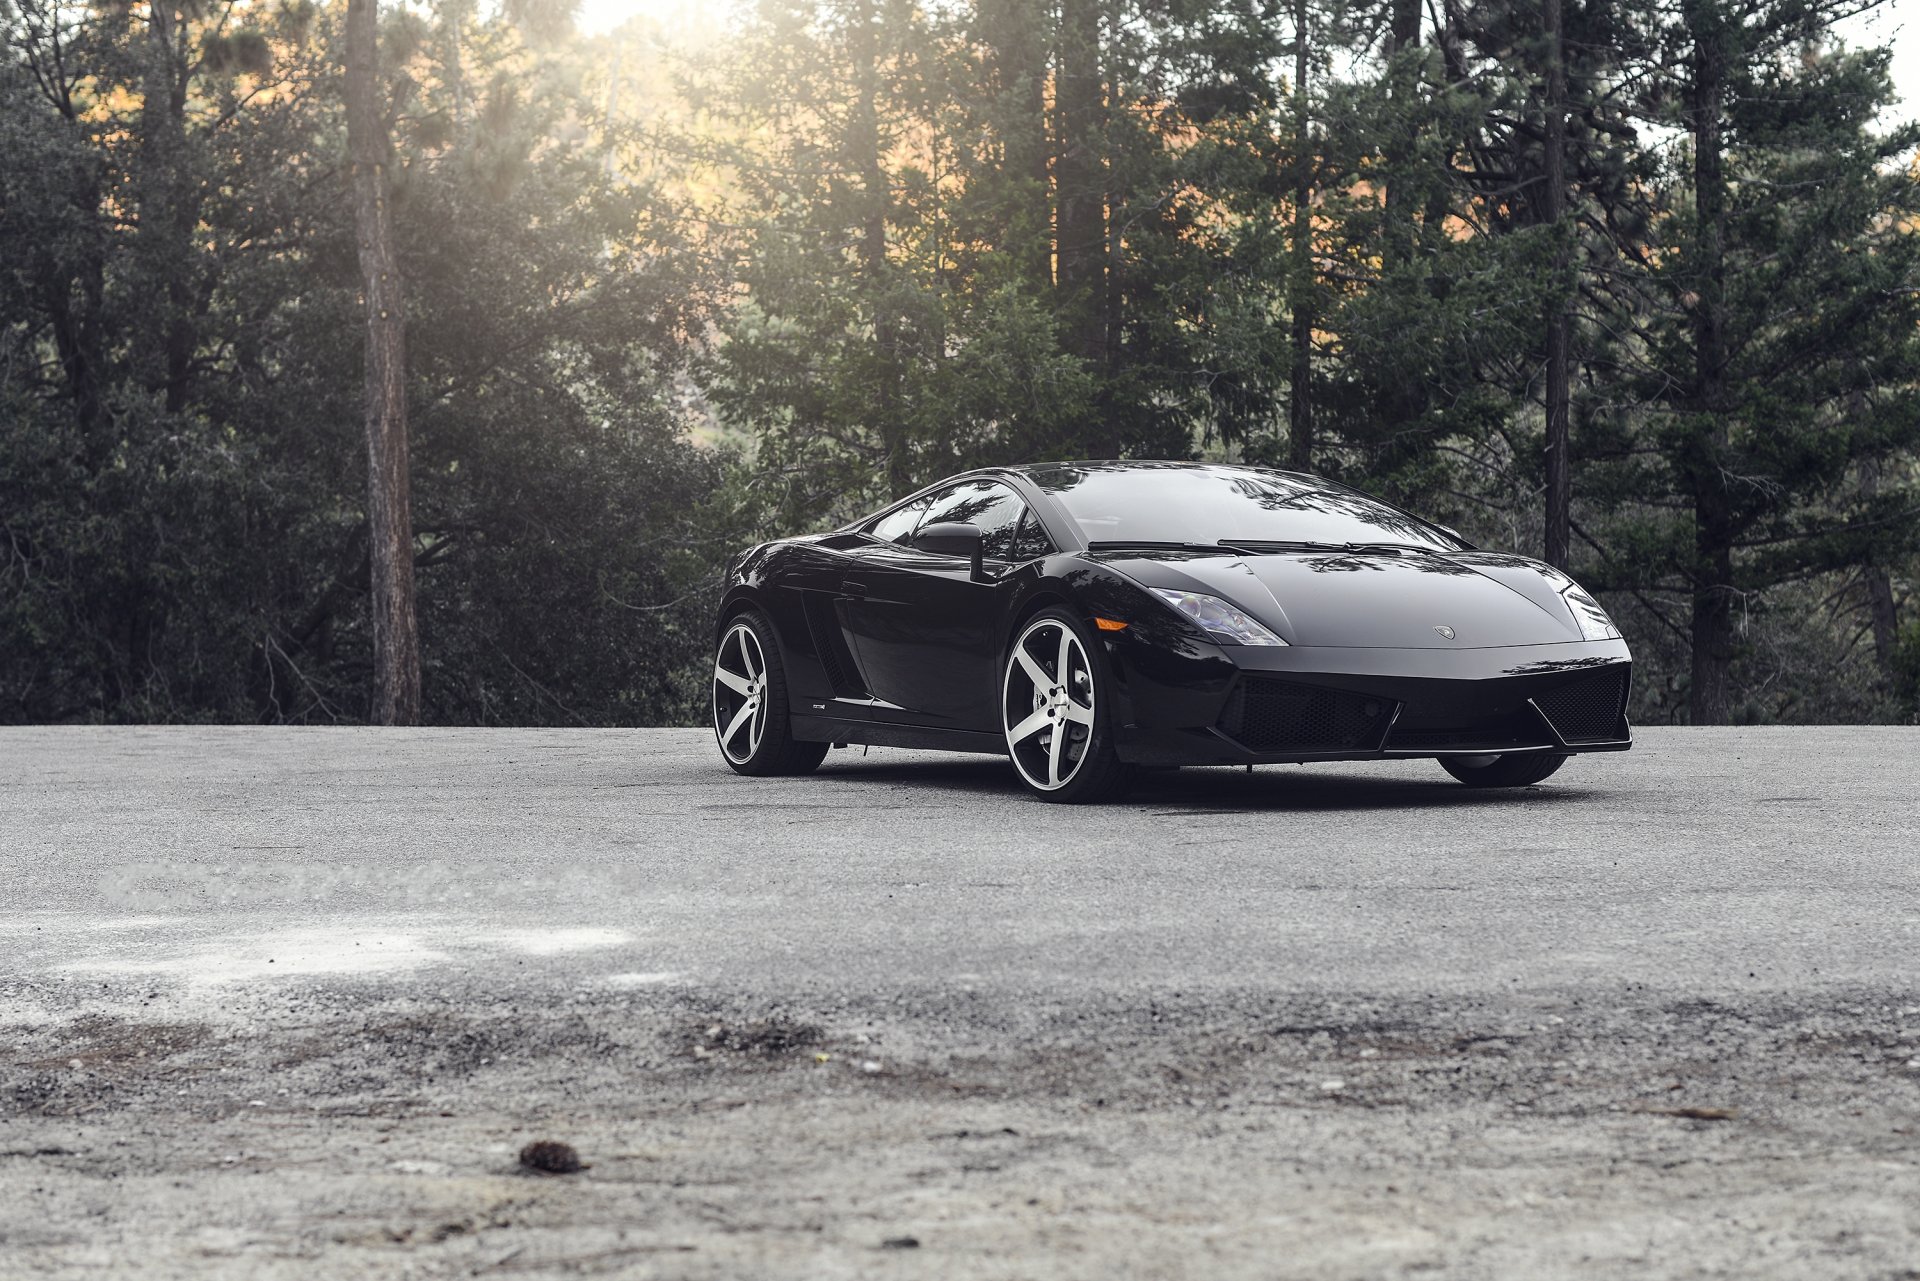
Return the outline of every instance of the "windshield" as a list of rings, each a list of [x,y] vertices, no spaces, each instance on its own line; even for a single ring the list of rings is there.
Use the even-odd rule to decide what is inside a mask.
[[[1119,468],[1051,467],[1029,472],[1032,480],[1059,500],[1090,544],[1310,543],[1329,544],[1397,543],[1448,551],[1463,550],[1467,545],[1425,522],[1350,489],[1314,477],[1239,468],[1133,465]]]

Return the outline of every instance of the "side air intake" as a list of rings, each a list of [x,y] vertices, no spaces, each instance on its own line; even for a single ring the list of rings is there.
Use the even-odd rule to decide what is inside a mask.
[[[1568,744],[1620,739],[1628,690],[1629,668],[1625,663],[1580,678],[1536,696],[1534,702]]]
[[[803,593],[805,615],[811,640],[835,695],[841,697],[860,697],[866,693],[851,653],[845,642],[832,597],[825,592],[808,591]]]

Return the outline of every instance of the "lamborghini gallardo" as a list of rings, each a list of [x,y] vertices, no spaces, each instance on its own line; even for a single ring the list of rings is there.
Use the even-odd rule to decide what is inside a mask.
[[[722,759],[743,775],[797,774],[816,768],[832,745],[871,744],[1005,754],[1024,788],[1046,801],[1085,802],[1115,797],[1135,768],[1428,758],[1470,787],[1517,787],[1541,782],[1576,754],[1629,749],[1630,651],[1604,609],[1566,574],[1529,557],[1477,549],[1455,533],[1356,490],[1310,474],[1246,466],[1130,461],[1055,463],[974,471],[944,480],[835,531],[762,543],[730,561],[714,637],[712,719]]]

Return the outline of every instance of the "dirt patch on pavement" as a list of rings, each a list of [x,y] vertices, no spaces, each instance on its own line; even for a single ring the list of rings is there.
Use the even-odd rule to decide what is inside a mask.
[[[947,991],[813,1008],[665,992],[454,1002],[344,986],[275,1006],[233,1001],[206,1023],[120,1012],[40,1010],[9,1025],[0,1071],[0,1247],[29,1272],[95,1268],[153,1276],[453,1276],[541,1271],[671,1277],[868,1275],[907,1238],[926,1275],[1028,1276],[1577,1276],[1686,1261],[1689,1276],[1895,1277],[1919,1249],[1920,1013],[1902,994],[1847,991],[1806,1004],[1770,997],[1735,1006],[1627,993],[1603,1002],[1534,992],[1502,1001],[1332,1000],[1251,993],[980,1011]],[[526,1174],[516,1156],[533,1139],[569,1143],[589,1168],[557,1178]]]

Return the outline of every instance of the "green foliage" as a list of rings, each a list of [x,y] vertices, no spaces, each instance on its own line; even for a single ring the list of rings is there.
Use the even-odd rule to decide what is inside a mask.
[[[28,246],[0,274],[0,720],[354,720],[364,716],[369,672],[358,273],[344,186],[334,27],[288,8],[285,19],[312,39],[272,44],[275,94],[253,95],[232,78],[263,73],[253,39],[222,33],[218,11],[193,24],[173,71],[190,89],[172,116],[110,97],[125,77],[143,77],[143,24],[97,15],[69,34],[73,105],[10,58],[0,70],[0,241]],[[528,54],[510,30],[471,23],[455,43],[414,15],[395,15],[385,29],[396,105],[440,128],[406,132],[394,207],[409,301],[416,541],[428,719],[447,722],[620,724],[685,718],[693,695],[684,674],[704,651],[715,565],[745,532],[718,498],[728,457],[687,443],[683,359],[711,290],[659,201],[614,181],[572,122],[592,110],[564,69]],[[155,250],[162,202],[188,202],[202,231]],[[441,60],[456,43],[470,51],[461,65]],[[17,51],[34,33],[7,26]],[[104,193],[125,192],[123,219]]]
[[[727,554],[751,539],[820,527],[965,466],[1106,454],[1296,460],[1418,507],[1486,544],[1535,551],[1542,542],[1544,315],[1572,313],[1575,572],[1606,596],[1640,662],[1634,714],[1656,720],[1911,719],[1920,713],[1912,592],[1920,566],[1920,130],[1885,127],[1887,51],[1845,51],[1830,36],[1839,0],[1564,2],[1566,217],[1548,216],[1548,43],[1533,0],[1422,7],[1407,0],[968,0],[763,0],[699,60],[675,62],[677,83],[645,85],[646,119],[603,116],[633,84],[633,43],[573,36],[567,0],[528,0],[497,11],[451,0],[429,8],[385,5],[381,45],[398,154],[391,190],[408,302],[414,517],[428,717],[444,722],[617,724],[697,717],[711,591]],[[0,720],[358,720],[368,685],[359,275],[344,173],[337,9],[304,1],[159,10],[0,0]]]
[[[1920,539],[1920,496],[1905,465],[1920,442],[1920,241],[1911,231],[1920,195],[1910,163],[1920,130],[1876,131],[1874,114],[1890,97],[1884,52],[1849,53],[1804,43],[1831,15],[1798,3],[1759,10],[1737,23],[1704,2],[1667,12],[1633,109],[1650,126],[1686,129],[1690,144],[1652,154],[1641,186],[1608,197],[1638,210],[1611,239],[1595,307],[1594,367],[1610,394],[1595,410],[1586,471],[1601,585],[1635,589],[1690,617],[1690,683],[1697,689],[1705,673],[1766,670],[1770,662],[1749,625],[1754,617],[1794,607],[1794,584],[1834,578],[1864,564],[1897,565]],[[1760,695],[1734,693],[1723,714],[1740,716]],[[1696,697],[1691,716],[1711,719],[1713,708]]]
[[[780,0],[761,5],[743,38],[701,82],[701,101],[737,103],[742,143],[725,154],[742,190],[732,218],[746,227],[741,282],[748,301],[723,318],[724,340],[705,367],[704,385],[723,419],[753,433],[786,529],[839,518],[964,466],[1111,451],[1185,456],[1215,375],[1206,361],[1222,341],[1206,225],[1222,153],[1187,144],[1201,122],[1260,107],[1271,94],[1263,69],[1274,48],[1262,13],[1250,7],[1193,4],[1102,9],[1105,35],[1090,72],[1109,88],[1099,118],[1067,121],[1060,106],[1046,114],[1050,51],[1059,46],[1062,13],[1030,0],[997,0],[974,11],[937,12],[860,0],[803,5]],[[1078,153],[1097,158],[1096,242],[1078,248],[1104,282],[1092,293],[1072,283],[1054,239],[1064,164]]]
[[[1920,717],[1920,619],[1909,623],[1900,631],[1893,659],[1893,687],[1900,711],[1909,722]]]

